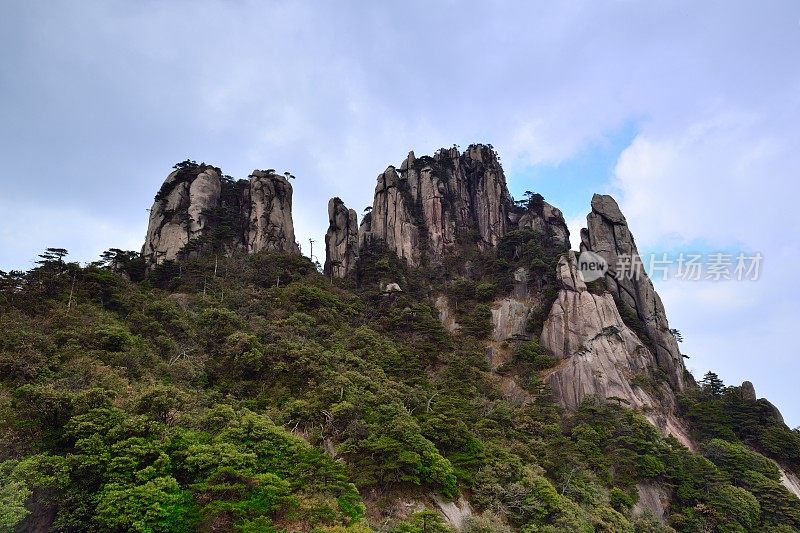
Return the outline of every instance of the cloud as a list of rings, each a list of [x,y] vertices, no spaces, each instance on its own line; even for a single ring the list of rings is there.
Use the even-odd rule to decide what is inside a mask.
[[[800,194],[800,184],[794,175],[800,166],[800,154],[793,148],[800,143],[800,122],[785,123],[786,115],[800,120],[800,109],[783,99],[770,102],[770,107],[743,111],[732,108],[675,128],[654,133],[644,129],[621,155],[615,169],[615,182],[623,208],[641,251],[727,251],[764,254],[758,281],[688,282],[673,280],[657,283],[672,326],[682,330],[685,340],[683,348],[692,355],[691,364],[700,374],[712,369],[733,385],[746,379],[754,381],[760,392],[777,401],[790,423],[800,423],[800,411],[787,392],[793,388],[789,376],[800,375],[800,362],[792,345],[790,324],[800,297],[798,285],[792,281],[800,258],[800,249],[793,240],[799,235],[795,203]]]

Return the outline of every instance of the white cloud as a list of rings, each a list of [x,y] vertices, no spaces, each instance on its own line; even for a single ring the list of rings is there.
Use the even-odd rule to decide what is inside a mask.
[[[691,365],[701,373],[712,369],[734,384],[745,379],[753,380],[761,393],[777,401],[791,423],[800,422],[800,411],[787,393],[792,387],[789,376],[800,375],[800,362],[791,346],[794,326],[789,325],[800,297],[800,290],[793,280],[800,257],[800,249],[793,240],[798,236],[795,203],[800,196],[800,182],[796,178],[800,155],[794,148],[800,141],[800,127],[772,122],[777,117],[793,116],[800,120],[800,110],[780,100],[747,112],[732,110],[651,134],[646,127],[621,155],[615,170],[615,186],[620,194],[621,204],[641,250],[659,252],[668,248],[692,252],[699,246],[711,251],[719,249],[763,253],[762,272],[758,281],[697,282],[669,281],[657,283],[672,326],[682,330],[686,340],[683,348],[692,355]]]

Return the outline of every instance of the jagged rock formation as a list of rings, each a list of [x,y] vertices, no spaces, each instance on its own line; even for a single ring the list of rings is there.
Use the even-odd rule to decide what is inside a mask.
[[[184,163],[168,175],[156,197],[150,213],[147,235],[142,252],[151,265],[180,258],[196,246],[210,245],[227,253],[242,251],[251,253],[266,250],[300,253],[295,240],[291,210],[292,200],[292,187],[286,179],[269,171],[254,170],[249,180],[234,181],[224,176],[219,168],[204,164]]]
[[[592,212],[587,216],[588,228],[581,230],[581,251],[589,250],[602,256],[608,264],[609,270],[605,278],[607,287],[618,302],[632,313],[643,323],[648,339],[642,339],[654,352],[659,367],[664,371],[671,386],[676,390],[682,390],[685,385],[685,371],[682,357],[676,339],[670,331],[663,305],[643,267],[634,239],[628,227],[627,222],[616,202],[611,196],[594,194],[591,204]],[[621,271],[620,265],[625,266],[625,272]]]
[[[412,150],[398,168],[391,166],[378,176],[372,209],[364,218],[359,229],[359,249],[376,239],[385,242],[388,248],[413,266],[418,266],[426,261],[436,265],[460,243],[486,250],[496,247],[509,231],[516,228],[527,228],[540,232],[567,249],[569,248],[568,229],[561,212],[536,195],[527,208],[514,203],[508,190],[504,173],[496,153],[489,145],[474,144],[460,154],[457,148],[441,149],[432,156],[416,157]]]
[[[446,251],[452,248],[460,238],[473,239],[479,248],[486,249],[496,246],[509,228],[509,214],[513,208],[502,168],[494,151],[486,145],[472,145],[461,155],[456,148],[439,150],[433,157],[425,156],[418,159],[411,151],[398,170],[392,165],[378,177],[372,211],[361,224],[359,239],[362,246],[371,239],[381,239],[400,257],[417,267],[425,258],[435,263],[441,261]]]
[[[660,396],[673,400],[669,387],[665,385],[658,391],[647,391],[633,383],[635,377],[651,382],[652,372],[657,366],[654,356],[622,320],[611,293],[599,295],[589,292],[577,267],[574,253],[569,252],[559,261],[558,274],[562,287],[545,323],[541,338],[541,345],[562,361],[546,378],[558,400],[568,409],[575,410],[586,395],[594,395],[604,398],[620,398],[635,408],[653,409],[664,401]]]
[[[756,394],[753,383],[749,381],[744,381],[741,386],[742,399],[749,401],[755,402],[757,399]]]
[[[402,194],[406,185],[393,166],[389,166],[386,171],[378,176],[372,211],[365,217],[359,230],[359,241],[361,248],[373,239],[382,239],[391,250],[414,266],[419,265],[421,252],[419,237],[420,233],[419,222],[414,219],[412,212],[413,207],[407,194]]]
[[[355,266],[358,255],[358,225],[356,212],[352,209],[348,209],[340,198],[336,197],[328,201],[328,212],[329,226],[325,236],[326,256],[324,271],[325,275],[342,278],[348,275]]]

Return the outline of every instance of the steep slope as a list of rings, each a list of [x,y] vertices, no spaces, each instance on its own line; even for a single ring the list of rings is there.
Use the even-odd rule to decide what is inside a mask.
[[[589,292],[577,267],[574,253],[570,252],[559,261],[558,272],[562,287],[545,323],[541,337],[542,345],[558,358],[565,360],[546,378],[558,399],[568,409],[575,410],[586,395],[594,395],[604,398],[620,398],[636,409],[651,409],[660,403],[651,394],[631,383],[638,377],[652,382],[652,370],[658,366],[653,355],[623,321],[610,293],[599,295]],[[668,409],[675,406],[668,386],[662,385],[659,392],[669,402]]]
[[[619,402],[644,413],[647,418],[666,435],[672,435],[691,450],[694,446],[683,423],[677,418],[675,392],[668,383],[659,379],[657,373],[658,365],[655,357],[623,320],[612,295],[608,292],[597,294],[590,293],[577,266],[574,252],[567,252],[558,263],[558,275],[562,287],[546,321],[541,336],[541,344],[562,362],[546,374],[546,380],[560,404],[574,412],[588,395]]]
[[[149,256],[113,249],[85,267],[64,259],[64,250],[47,250],[29,272],[0,272],[0,531],[274,531],[348,533],[591,531],[771,532],[800,530],[800,431],[788,428],[774,405],[757,397],[752,383],[727,387],[711,372],[698,385],[683,369],[658,296],[646,277],[628,283],[614,268],[606,281],[584,282],[560,211],[532,192],[516,203],[508,194],[500,163],[490,146],[477,145],[407,160],[381,174],[373,207],[357,232],[356,213],[336,197],[329,202],[325,276],[294,246],[289,182],[269,171],[255,171],[249,180],[232,181],[212,166],[180,163],[157,195],[145,248]],[[611,197],[595,197],[583,241],[611,261],[638,252],[624,218]]]

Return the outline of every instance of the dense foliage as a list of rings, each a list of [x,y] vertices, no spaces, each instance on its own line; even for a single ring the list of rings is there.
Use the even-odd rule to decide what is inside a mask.
[[[263,254],[162,264],[144,277],[134,254],[111,253],[103,262],[82,267],[66,261],[66,252],[48,252],[32,271],[0,274],[0,530],[115,531],[375,531],[416,532],[450,531],[434,504],[465,495],[476,511],[464,524],[469,532],[538,531],[668,531],[669,527],[648,516],[633,518],[639,485],[660,485],[672,496],[670,524],[680,531],[777,531],[800,527],[800,502],[780,485],[775,464],[743,444],[748,444],[796,468],[796,455],[782,444],[798,436],[783,427],[744,424],[748,415],[729,406],[729,392],[682,399],[702,446],[699,455],[662,436],[644,418],[628,409],[589,397],[574,416],[561,412],[538,375],[554,363],[534,339],[518,345],[514,358],[499,375],[488,371],[479,326],[455,338],[446,333],[424,295],[426,281],[379,248],[360,267],[361,287],[324,278],[307,259],[295,255]],[[484,304],[501,288],[487,287],[492,264],[506,265],[501,272],[550,256],[527,235],[515,235],[486,269],[453,288]],[[511,401],[501,392],[501,379],[519,379],[528,395],[525,402]],[[374,283],[390,275],[407,289],[401,294],[383,295]],[[740,413],[729,420],[716,417],[716,413]]]

